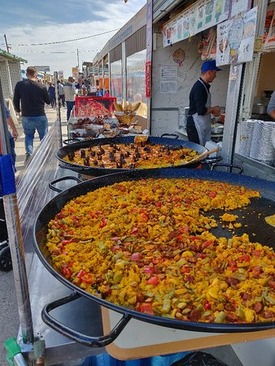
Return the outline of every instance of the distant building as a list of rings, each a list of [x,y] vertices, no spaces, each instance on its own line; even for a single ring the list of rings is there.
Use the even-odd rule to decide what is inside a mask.
[[[4,97],[5,98],[11,98],[15,87],[16,83],[22,79],[21,66],[22,63],[26,63],[27,61],[23,59],[5,51],[0,48],[0,75]]]
[[[83,74],[84,78],[88,78],[92,76],[93,74],[93,63],[91,62],[83,62],[82,65]]]

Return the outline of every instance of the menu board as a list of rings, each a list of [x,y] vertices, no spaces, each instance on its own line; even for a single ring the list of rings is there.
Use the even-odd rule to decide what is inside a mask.
[[[253,56],[255,39],[257,18],[257,6],[246,13],[224,22],[218,25],[217,30],[217,47],[216,62],[218,66],[241,63],[252,61]]]
[[[179,14],[177,18],[167,23],[163,27],[163,46],[166,47],[170,45],[180,41],[188,38],[194,35],[218,24],[229,18],[230,8],[230,0],[199,0],[195,5],[191,7]]]
[[[250,9],[250,6],[251,0],[232,0],[231,12],[230,16],[231,18],[235,16],[241,14],[239,13],[245,12]]]
[[[176,93],[178,88],[177,79],[177,66],[173,65],[162,65],[160,68],[160,93]]]

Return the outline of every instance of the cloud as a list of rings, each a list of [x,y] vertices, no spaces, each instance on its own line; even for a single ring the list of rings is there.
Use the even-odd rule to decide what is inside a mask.
[[[71,75],[71,68],[77,65],[76,49],[79,48],[80,65],[82,61],[91,61],[96,54],[115,33],[115,32],[84,40],[70,43],[46,46],[19,47],[18,44],[24,44],[41,43],[78,38],[103,32],[122,27],[141,7],[145,5],[146,0],[131,0],[126,4],[121,0],[87,0],[83,1],[68,0],[64,1],[60,0],[36,0],[39,5],[37,9],[33,9],[33,0],[25,0],[23,11],[21,6],[15,8],[10,7],[9,12],[18,17],[18,24],[3,22],[2,18],[7,12],[1,10],[0,21],[0,33],[6,33],[12,48],[11,52],[28,60],[28,65],[47,65],[51,67],[51,72],[56,71],[63,70],[66,76]],[[21,0],[10,0],[9,3],[18,3],[22,4]],[[22,25],[20,19],[29,19]],[[40,10],[43,2],[43,12]],[[56,3],[56,8],[53,7],[53,3]],[[59,10],[62,3],[62,12]],[[21,18],[18,14],[22,11]],[[54,15],[51,13],[56,13],[59,15]]]

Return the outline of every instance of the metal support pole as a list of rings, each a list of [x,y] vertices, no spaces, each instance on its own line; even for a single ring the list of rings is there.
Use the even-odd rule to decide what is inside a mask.
[[[15,283],[15,288],[17,300],[19,317],[22,334],[23,343],[28,344],[33,343],[34,339],[30,300],[25,261],[24,247],[19,215],[16,193],[15,192],[10,194],[4,195],[3,200],[10,246],[12,262],[13,264],[13,272]],[[3,155],[6,155],[9,151],[9,141],[7,129],[6,119],[4,111],[4,101],[1,83],[0,79],[0,135]]]
[[[115,95],[114,94],[114,92],[112,86],[112,77],[111,62],[110,52],[108,52],[108,69],[109,85],[109,91],[111,96]]]
[[[126,50],[126,46],[124,41],[122,44],[122,95],[123,105],[127,100],[127,63]]]
[[[105,89],[104,84],[104,76],[105,78],[104,71],[104,57],[102,60],[102,89]]]
[[[78,70],[80,66],[79,55],[79,50],[77,47],[77,66]]]
[[[7,51],[9,54],[9,48],[6,34],[4,34],[4,38]]]
[[[56,105],[57,117],[59,128],[59,144],[61,148],[63,146],[62,135],[61,115],[61,105],[59,96],[58,83],[58,72],[54,72],[54,79],[55,89]]]
[[[108,64],[108,78],[109,80],[108,87],[110,94],[110,95],[114,95],[112,94],[111,85],[111,69],[110,56],[110,52],[108,52],[107,58],[108,62],[107,60]]]
[[[147,0],[146,23],[146,66],[145,64],[146,72],[146,84],[148,83],[149,84],[145,86],[150,88],[150,95],[146,95],[147,101],[147,127],[151,134],[151,121],[152,109],[151,111],[152,105],[152,82],[153,48],[153,0]],[[147,94],[148,90],[146,93]]]

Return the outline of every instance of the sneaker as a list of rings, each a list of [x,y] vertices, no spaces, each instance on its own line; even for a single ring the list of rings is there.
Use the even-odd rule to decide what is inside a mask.
[[[30,153],[26,153],[25,156],[25,162],[26,164],[29,159],[30,159],[31,155]]]

